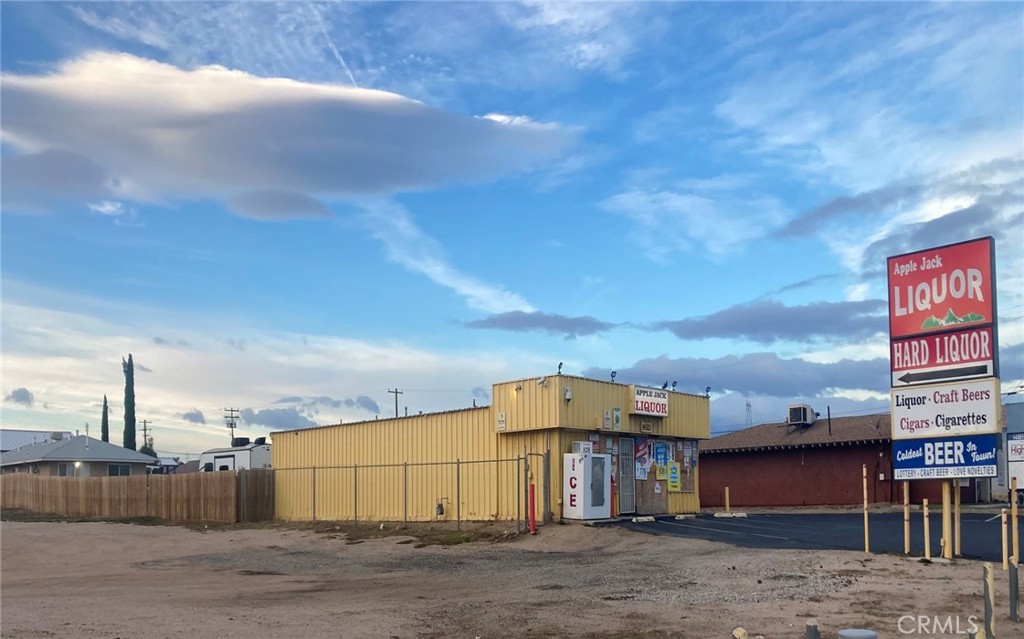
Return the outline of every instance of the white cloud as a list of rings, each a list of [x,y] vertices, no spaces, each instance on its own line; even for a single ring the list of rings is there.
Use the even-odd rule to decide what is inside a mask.
[[[389,202],[364,203],[365,214],[363,221],[368,231],[385,246],[388,259],[412,271],[425,275],[432,281],[451,290],[465,298],[471,308],[490,313],[503,313],[513,311],[531,312],[537,310],[518,294],[506,290],[501,286],[487,283],[461,272],[450,263],[441,245],[417,226],[403,206]]]
[[[736,251],[785,220],[784,208],[780,202],[769,196],[744,197],[736,194],[720,193],[716,194],[688,191],[632,189],[615,195],[605,200],[602,205],[606,210],[626,218],[630,224],[629,239],[643,249],[643,254],[653,260],[663,262],[675,253],[692,251],[696,249],[706,250],[714,257],[721,257]]]
[[[924,6],[906,11],[899,30],[879,25],[864,29],[878,18],[862,15],[845,30],[832,30],[803,39],[797,34],[768,44],[765,49],[749,57],[746,72],[716,107],[715,114],[750,137],[750,149],[761,156],[800,168],[806,175],[859,192],[909,175],[945,171],[999,157],[1020,156],[1020,140],[1024,132],[1019,109],[1007,109],[1008,100],[1019,102],[1019,91],[1005,79],[1021,77],[1024,44],[1018,20],[1005,19],[956,6],[948,12]],[[867,46],[874,52],[851,61],[848,54]],[[778,64],[778,59],[791,59],[801,51],[800,61]]]
[[[389,194],[447,184],[487,180],[512,171],[528,169],[557,156],[571,143],[572,134],[554,125],[543,125],[518,116],[472,117],[449,112],[388,92],[275,78],[263,78],[213,65],[187,70],[130,55],[95,52],[63,63],[48,75],[3,75],[3,140],[23,153],[4,160],[4,208],[48,204],[54,189],[73,179],[75,193],[95,201],[132,200],[153,201],[210,197],[227,199],[239,213],[263,218],[315,214],[315,198]],[[255,191],[276,193],[276,209],[264,202],[257,212],[243,202]]]
[[[374,342],[340,336],[299,334],[250,328],[239,318],[188,315],[187,319],[159,309],[120,305],[34,289],[6,282],[2,318],[4,349],[2,377],[8,385],[33,389],[34,407],[5,403],[4,422],[42,429],[74,429],[99,423],[103,395],[110,401],[111,432],[120,432],[124,381],[120,358],[129,354],[154,372],[136,378],[137,416],[153,421],[157,451],[196,452],[226,442],[228,435],[219,416],[224,406],[248,407],[257,412],[269,409],[283,396],[370,397],[383,406],[390,405],[386,388],[434,389],[442,378],[446,389],[466,389],[460,393],[407,392],[402,401],[413,411],[436,411],[471,405],[474,388],[530,374],[549,364],[550,356],[509,350],[467,351],[430,351],[398,340]],[[339,403],[319,407],[318,423],[366,419],[366,408]],[[232,349],[226,342],[225,325],[247,345],[244,351]],[[167,335],[175,346],[153,343],[153,334]],[[259,436],[266,432],[255,428],[238,434]]]

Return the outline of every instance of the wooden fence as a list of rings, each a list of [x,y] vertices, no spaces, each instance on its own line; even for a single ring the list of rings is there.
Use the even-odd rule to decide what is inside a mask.
[[[236,473],[224,472],[116,477],[46,477],[24,473],[4,474],[0,477],[0,508],[19,508],[71,517],[131,518],[136,517],[155,517],[172,521],[248,522],[274,519],[274,479],[272,470],[243,470]]]

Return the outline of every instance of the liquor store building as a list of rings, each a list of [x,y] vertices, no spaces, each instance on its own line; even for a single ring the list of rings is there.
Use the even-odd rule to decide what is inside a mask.
[[[710,436],[709,397],[559,374],[497,383],[492,386],[493,405],[272,433],[277,516],[287,520],[357,520],[372,521],[525,520],[532,486],[538,521],[561,520],[563,492],[563,454],[586,449],[607,457],[612,479],[612,514],[656,515],[699,512],[698,442]]]

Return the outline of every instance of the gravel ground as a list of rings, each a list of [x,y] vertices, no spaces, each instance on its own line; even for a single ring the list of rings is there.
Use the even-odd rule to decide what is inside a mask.
[[[969,615],[981,612],[980,564],[926,565],[897,557],[849,552],[757,551],[706,541],[661,537],[617,529],[548,525],[536,537],[522,536],[510,541],[422,547],[406,536],[350,541],[343,535],[284,529],[255,529],[196,532],[177,527],[90,523],[4,522],[1,529],[0,633],[4,637],[378,637],[726,637],[737,624],[768,637],[802,637],[806,618],[817,617],[829,637],[844,627],[870,627],[885,636],[899,636],[895,623],[902,615]],[[997,570],[997,592],[1006,593],[1006,576]]]

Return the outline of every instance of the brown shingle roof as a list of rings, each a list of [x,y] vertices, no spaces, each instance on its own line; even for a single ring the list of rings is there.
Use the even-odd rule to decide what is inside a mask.
[[[700,454],[722,453],[744,450],[757,450],[858,444],[891,440],[890,414],[876,414],[871,415],[831,418],[831,430],[828,418],[820,417],[810,427],[791,426],[784,422],[758,425],[747,429],[718,436],[699,443]]]

